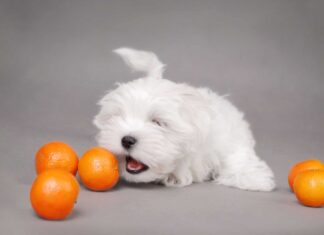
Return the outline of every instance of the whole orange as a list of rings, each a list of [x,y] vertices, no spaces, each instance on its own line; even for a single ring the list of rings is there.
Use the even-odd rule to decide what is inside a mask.
[[[320,207],[324,205],[324,170],[308,170],[300,173],[297,176],[294,183],[294,191],[296,196],[300,203],[307,206],[314,207]]]
[[[79,165],[78,169],[80,178],[83,184],[88,188],[95,191],[102,191],[110,189],[115,186],[118,181],[119,177],[118,162],[115,156],[110,152],[106,149],[101,147],[93,147],[84,153],[84,155],[80,158]]]
[[[35,158],[35,162],[36,170],[37,174],[49,169],[61,169],[66,170],[75,175],[77,171],[78,165],[78,159],[77,155],[73,149],[67,144],[63,142],[59,141],[54,141],[56,142],[51,142],[44,145],[40,148],[36,154]]]
[[[306,170],[317,169],[323,169],[324,171],[324,166],[321,162],[320,160],[315,159],[312,159],[308,160],[302,161],[294,165],[290,170],[288,177],[288,182],[291,189],[293,192],[293,186],[295,178],[298,174]]]
[[[55,169],[51,169],[40,173],[34,181],[31,188],[30,194],[30,198],[31,204],[36,213],[41,217],[45,219],[54,220],[64,219],[66,217],[70,214],[73,208],[79,193],[79,185],[77,181],[74,176],[70,173],[64,170]]]

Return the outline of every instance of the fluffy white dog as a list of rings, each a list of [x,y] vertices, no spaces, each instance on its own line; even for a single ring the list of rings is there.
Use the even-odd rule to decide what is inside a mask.
[[[259,159],[254,150],[255,142],[248,124],[244,119],[244,115],[225,98],[206,88],[195,88],[184,83],[178,84],[162,78],[164,66],[154,53],[126,48],[121,48],[114,51],[135,71],[143,72],[146,76],[124,84],[119,84],[116,89],[108,92],[99,102],[101,109],[95,118],[94,123],[100,131],[98,135],[98,144],[111,150],[119,158],[121,175],[129,182],[160,182],[167,186],[185,186],[197,182],[213,180],[219,184],[247,190],[266,191],[271,191],[275,186],[272,172],[265,162]]]

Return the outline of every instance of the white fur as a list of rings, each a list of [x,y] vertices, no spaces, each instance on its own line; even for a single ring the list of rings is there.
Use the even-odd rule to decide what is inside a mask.
[[[275,187],[272,170],[257,156],[254,149],[255,142],[248,124],[245,120],[243,114],[226,99],[207,88],[195,88],[184,83],[178,84],[162,78],[164,66],[154,53],[125,48],[115,50],[133,70],[144,72],[146,76],[124,84],[119,84],[117,88],[107,93],[100,101],[101,110],[95,118],[94,123],[99,129],[98,139],[99,145],[106,147],[116,154],[120,159],[120,168],[122,175],[127,181],[136,182],[160,182],[168,186],[185,186],[195,182],[213,180],[220,184],[247,190],[270,191]],[[149,166],[148,170],[135,175],[128,173],[125,169],[125,157],[128,154]],[[121,138],[126,135],[131,135],[137,138],[138,142],[128,153],[121,145]]]
[[[158,58],[154,53],[145,51],[140,51],[128,48],[119,48],[113,51],[115,52],[115,53],[120,55],[128,66],[134,71],[138,71],[146,73],[147,76],[152,77],[158,78],[162,78],[162,76],[165,65],[160,62]]]

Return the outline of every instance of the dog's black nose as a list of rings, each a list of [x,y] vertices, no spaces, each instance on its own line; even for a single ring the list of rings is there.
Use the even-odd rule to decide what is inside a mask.
[[[137,141],[134,137],[130,136],[124,136],[121,141],[122,145],[125,149],[130,149]]]

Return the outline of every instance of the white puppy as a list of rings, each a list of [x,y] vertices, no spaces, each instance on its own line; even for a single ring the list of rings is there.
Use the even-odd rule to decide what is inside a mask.
[[[116,89],[108,92],[100,101],[101,110],[94,120],[94,124],[99,128],[98,143],[111,151],[119,157],[121,175],[129,182],[160,182],[168,186],[184,186],[208,180],[213,180],[220,184],[248,190],[271,191],[275,186],[272,172],[265,162],[259,159],[254,150],[255,142],[248,124],[244,119],[244,115],[225,98],[206,88],[195,88],[184,83],[178,84],[162,78],[164,66],[154,53],[126,48],[121,48],[114,51],[123,58],[131,69],[145,73],[146,76],[124,84],[119,84]]]

